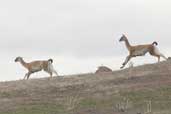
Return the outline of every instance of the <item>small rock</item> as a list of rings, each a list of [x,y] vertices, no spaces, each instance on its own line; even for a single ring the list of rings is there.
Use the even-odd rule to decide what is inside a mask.
[[[96,74],[101,73],[109,73],[113,71],[109,68],[105,66],[101,66],[99,67],[98,68],[96,72],[95,71]]]

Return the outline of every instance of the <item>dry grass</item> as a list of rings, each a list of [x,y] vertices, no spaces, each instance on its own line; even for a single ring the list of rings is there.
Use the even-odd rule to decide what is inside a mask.
[[[168,114],[171,110],[169,107],[171,104],[171,86],[171,61],[170,60],[156,64],[145,65],[133,68],[129,68],[121,71],[115,71],[111,73],[93,74],[87,74],[77,75],[66,77],[56,77],[51,80],[47,78],[41,79],[32,79],[27,81],[19,80],[21,81],[1,82],[0,85],[0,114],[64,114],[135,114],[139,113],[144,114],[148,112],[148,114]]]

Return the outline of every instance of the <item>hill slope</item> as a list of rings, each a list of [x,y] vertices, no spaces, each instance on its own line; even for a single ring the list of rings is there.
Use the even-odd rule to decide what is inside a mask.
[[[22,81],[0,82],[0,114],[135,114],[139,113],[143,114],[147,112],[150,114],[154,113],[157,114],[169,114],[171,111],[170,107],[171,105],[171,60],[155,64],[151,64],[123,70],[119,71],[115,71],[111,73],[97,74],[86,74],[78,75],[67,77],[56,77],[50,80],[48,78],[40,79],[33,79],[26,81],[20,80]]]

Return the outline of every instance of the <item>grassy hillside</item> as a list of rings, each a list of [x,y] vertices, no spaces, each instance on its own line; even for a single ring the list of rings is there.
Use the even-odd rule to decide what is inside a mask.
[[[171,112],[171,60],[159,63],[140,66],[119,71],[114,71],[113,73],[93,74],[85,74],[66,77],[56,77],[50,80],[48,78],[40,79],[31,79],[27,81],[19,80],[21,81],[1,82],[0,85],[0,114],[135,114],[139,113],[144,114],[170,114]]]

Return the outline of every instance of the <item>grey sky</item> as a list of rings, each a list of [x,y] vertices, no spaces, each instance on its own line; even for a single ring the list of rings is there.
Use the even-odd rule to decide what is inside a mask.
[[[93,72],[97,66],[102,64],[110,66],[113,69],[118,69],[121,64],[127,55],[127,51],[124,46],[124,44],[120,44],[118,40],[122,33],[126,34],[132,44],[137,44],[150,43],[154,41],[158,41],[160,50],[167,56],[171,53],[170,49],[171,23],[171,0],[28,0],[30,1],[22,0],[5,0],[0,2],[0,49],[2,56],[0,69],[4,69],[0,73],[1,75],[0,80],[10,80],[22,78],[26,71],[18,64],[13,63],[14,58],[19,55],[24,57],[28,61],[36,59],[41,59],[54,58],[55,62],[54,65],[60,74],[64,74],[88,72]],[[132,60],[137,64],[141,64],[156,61],[156,59],[149,56]],[[48,76],[45,74],[40,74],[36,77],[42,75]]]

